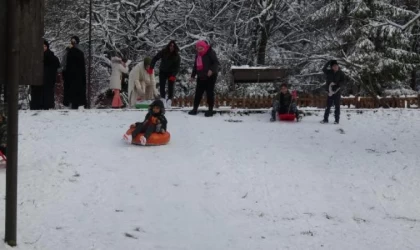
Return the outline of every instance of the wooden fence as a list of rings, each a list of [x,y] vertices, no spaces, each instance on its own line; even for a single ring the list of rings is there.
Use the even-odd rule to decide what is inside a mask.
[[[420,94],[416,97],[386,97],[375,100],[373,97],[342,97],[341,101],[341,105],[347,106],[349,108],[364,108],[366,109],[383,107],[386,108],[416,108],[420,107]],[[251,109],[264,109],[272,107],[273,96],[257,96],[235,97],[221,97],[216,97],[215,104],[215,108],[224,107]],[[298,107],[306,107],[325,108],[326,104],[326,96],[319,96],[303,95],[298,97],[297,101]],[[174,99],[172,103],[172,107],[192,107],[193,103],[194,97],[183,97]],[[206,106],[207,104],[205,98],[203,98],[199,106]]]

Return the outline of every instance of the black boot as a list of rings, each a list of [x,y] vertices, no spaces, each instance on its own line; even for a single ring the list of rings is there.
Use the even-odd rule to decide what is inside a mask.
[[[274,110],[272,110],[271,115],[270,121],[272,122],[276,121],[276,111]]]
[[[215,113],[211,110],[209,110],[205,112],[205,117],[212,117],[214,114]]]
[[[187,113],[190,115],[197,115],[197,110],[195,109],[192,110]]]

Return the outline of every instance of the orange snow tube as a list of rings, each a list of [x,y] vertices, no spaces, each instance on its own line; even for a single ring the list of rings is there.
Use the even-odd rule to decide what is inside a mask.
[[[146,145],[147,146],[153,146],[166,145],[170,140],[170,133],[166,131],[165,133],[152,133],[148,139]],[[144,133],[140,133],[140,134],[135,137],[137,138],[132,138],[132,144],[141,145],[140,141],[140,137],[144,135]],[[130,126],[126,133],[127,135],[131,135],[132,133],[135,129],[135,125],[134,124]]]

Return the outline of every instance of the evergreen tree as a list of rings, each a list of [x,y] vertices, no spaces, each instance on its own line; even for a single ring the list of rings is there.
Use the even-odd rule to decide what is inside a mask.
[[[412,72],[419,63],[419,55],[413,51],[410,43],[412,35],[395,27],[382,24],[381,20],[399,20],[413,16],[412,12],[393,6],[388,1],[366,0],[338,0],[326,4],[318,9],[309,19],[319,31],[318,37],[323,44],[322,52],[328,55],[329,59],[338,58],[344,67],[351,80],[360,86],[362,90],[373,96],[381,95],[385,88],[399,88],[407,86],[408,80]]]

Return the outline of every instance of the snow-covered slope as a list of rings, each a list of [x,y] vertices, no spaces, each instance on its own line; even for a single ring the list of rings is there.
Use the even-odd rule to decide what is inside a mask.
[[[22,112],[20,116],[18,250],[73,250],[78,249],[113,250],[118,249],[213,250],[236,249],[240,250],[297,249],[417,249],[420,244],[420,196],[419,139],[420,111],[366,111],[362,114],[343,112],[341,125],[319,125],[320,116],[307,116],[301,124],[269,123],[267,114],[256,114],[249,116],[218,115],[209,119],[202,116],[192,117],[183,112],[167,112],[172,139],[170,145],[158,147],[141,147],[124,144],[120,139],[130,123],[143,119],[145,113],[116,111]],[[0,235],[4,235],[4,200],[0,204]],[[5,169],[0,169],[0,193],[5,193]],[[10,249],[0,243],[0,248]]]

